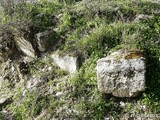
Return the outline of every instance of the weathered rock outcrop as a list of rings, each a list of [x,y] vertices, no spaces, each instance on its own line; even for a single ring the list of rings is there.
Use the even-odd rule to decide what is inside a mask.
[[[36,38],[39,51],[44,52],[49,48],[49,40],[53,33],[53,31],[43,31],[45,32],[38,33],[36,34]]]
[[[32,44],[28,41],[23,38],[25,37],[14,37],[15,43],[18,50],[21,51],[26,55],[33,58],[36,58],[35,51],[32,46]]]
[[[132,53],[124,54],[121,52],[115,52],[105,58],[99,59],[97,62],[97,72],[98,88],[101,92],[109,94],[112,94],[113,96],[120,97],[135,97],[141,92],[145,90],[145,71],[146,73],[145,66],[145,58],[139,53]]]
[[[53,53],[51,56],[52,60],[53,58],[54,63],[58,65],[61,69],[69,72],[70,73],[75,73],[78,68],[79,61],[78,60],[78,56],[71,56],[67,54],[65,55],[61,55],[57,53]]]

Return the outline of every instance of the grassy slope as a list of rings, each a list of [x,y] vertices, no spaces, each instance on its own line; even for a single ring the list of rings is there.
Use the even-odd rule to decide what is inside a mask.
[[[55,87],[56,78],[49,80],[48,86],[53,86],[54,91],[65,91],[67,88],[71,90],[61,98],[57,98],[53,95],[43,95],[46,93],[38,93],[35,91],[28,93],[28,96],[19,105],[15,104],[11,105],[16,117],[17,120],[26,119],[31,119],[41,112],[42,109],[47,109],[50,114],[56,118],[60,118],[89,119],[102,119],[106,116],[113,116],[116,120],[126,113],[139,113],[155,114],[160,113],[160,46],[159,40],[160,36],[160,3],[154,2],[150,0],[142,0],[138,1],[134,0],[107,0],[95,1],[87,0],[76,2],[67,0],[70,2],[60,2],[56,1],[52,3],[43,2],[35,5],[30,4],[19,6],[17,7],[17,11],[15,11],[14,15],[21,19],[22,29],[24,20],[29,19],[29,29],[31,29],[33,33],[37,31],[42,31],[51,27],[56,31],[56,35],[52,38],[53,42],[59,39],[63,39],[63,43],[59,48],[64,54],[76,51],[81,54],[85,61],[79,70],[73,77],[66,80],[66,83],[61,83],[60,90]],[[147,58],[147,87],[146,92],[141,95],[137,98],[133,100],[125,99],[126,103],[126,107],[120,107],[119,103],[121,100],[116,100],[112,97],[107,97],[98,92],[96,81],[96,73],[95,69],[96,65],[96,61],[100,58],[105,56],[110,52],[118,49],[132,50],[139,49],[143,50]],[[153,15],[152,19],[137,21],[134,20],[138,14]],[[18,20],[13,17],[9,20],[7,17],[0,22],[4,24]],[[63,106],[68,106],[63,112],[58,110]],[[78,112],[68,113],[67,108]],[[141,106],[146,105],[146,109],[142,111]],[[20,15],[19,8],[22,13]],[[56,18],[55,16],[62,16]],[[18,97],[14,98],[18,100]]]

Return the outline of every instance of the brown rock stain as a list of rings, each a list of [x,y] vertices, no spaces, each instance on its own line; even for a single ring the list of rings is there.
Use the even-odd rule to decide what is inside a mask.
[[[141,57],[143,57],[142,53],[136,52],[131,52],[129,53],[128,53],[124,55],[124,59],[137,59]]]

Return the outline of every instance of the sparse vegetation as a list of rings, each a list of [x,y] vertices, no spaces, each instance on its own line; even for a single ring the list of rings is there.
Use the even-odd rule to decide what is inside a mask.
[[[62,40],[60,47],[58,49],[65,54],[72,52],[80,53],[81,57],[85,59],[77,72],[73,76],[69,76],[68,73],[61,70],[53,64],[48,56],[44,57],[40,57],[34,62],[28,65],[29,72],[24,76],[36,76],[47,81],[44,85],[45,88],[41,87],[35,90],[27,91],[25,96],[21,95],[25,92],[21,89],[18,91],[13,88],[17,94],[14,94],[14,102],[8,105],[5,109],[12,111],[16,120],[30,120],[36,118],[42,111],[46,110],[50,117],[45,119],[57,118],[58,119],[75,119],[90,120],[88,119],[99,120],[111,117],[115,119],[123,119],[124,114],[159,114],[160,118],[160,38],[160,2],[149,0],[92,0],[53,0],[51,3],[46,0],[41,0],[37,2],[32,3],[28,2],[21,2],[17,4],[4,2],[0,3],[2,5],[3,11],[0,17],[0,37],[7,34],[8,36],[4,41],[8,45],[11,43],[13,35],[17,33],[23,35],[29,42],[30,40],[33,44],[35,39],[34,37],[37,32],[41,32],[45,30],[54,30],[54,34],[50,39],[51,44]],[[104,57],[112,51],[118,50],[121,49],[125,51],[134,51],[138,50],[142,51],[146,58],[147,71],[146,76],[146,91],[138,97],[131,100],[127,98],[122,99],[103,94],[98,91],[96,73],[96,61],[100,58]],[[139,20],[134,20],[139,14],[151,15],[153,18],[143,18]],[[120,101],[125,101],[125,106],[121,107]],[[49,51],[47,54],[54,50],[52,45]],[[53,92],[50,95],[49,91],[51,88]],[[63,94],[59,97],[56,93]],[[0,85],[0,92],[2,92],[2,88]],[[145,109],[141,108],[145,105]],[[51,70],[48,70],[49,66]],[[0,114],[0,120],[2,115]]]

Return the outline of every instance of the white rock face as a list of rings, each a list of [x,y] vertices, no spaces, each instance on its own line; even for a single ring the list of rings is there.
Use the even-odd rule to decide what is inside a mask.
[[[15,40],[16,45],[19,51],[20,50],[21,51],[26,55],[30,57],[35,58],[36,57],[35,52],[33,48],[31,43],[23,38],[24,37],[16,37]]]
[[[4,103],[8,98],[3,98],[3,96],[0,100],[0,105]]]
[[[61,69],[69,72],[70,73],[75,73],[78,68],[78,57],[71,56],[67,55],[60,55],[57,53],[53,53],[51,56],[52,60],[53,58],[54,63],[58,65]]]
[[[110,55],[105,58],[100,59],[97,61],[97,65],[96,70],[97,68],[97,74],[98,88],[101,92],[109,94],[112,94],[113,96],[120,97],[135,97],[141,92],[145,90],[145,71],[146,73],[145,66],[145,58],[141,56],[137,57],[138,56],[133,56],[133,58],[125,58],[124,54],[123,54],[119,52],[114,52],[114,53]]]

